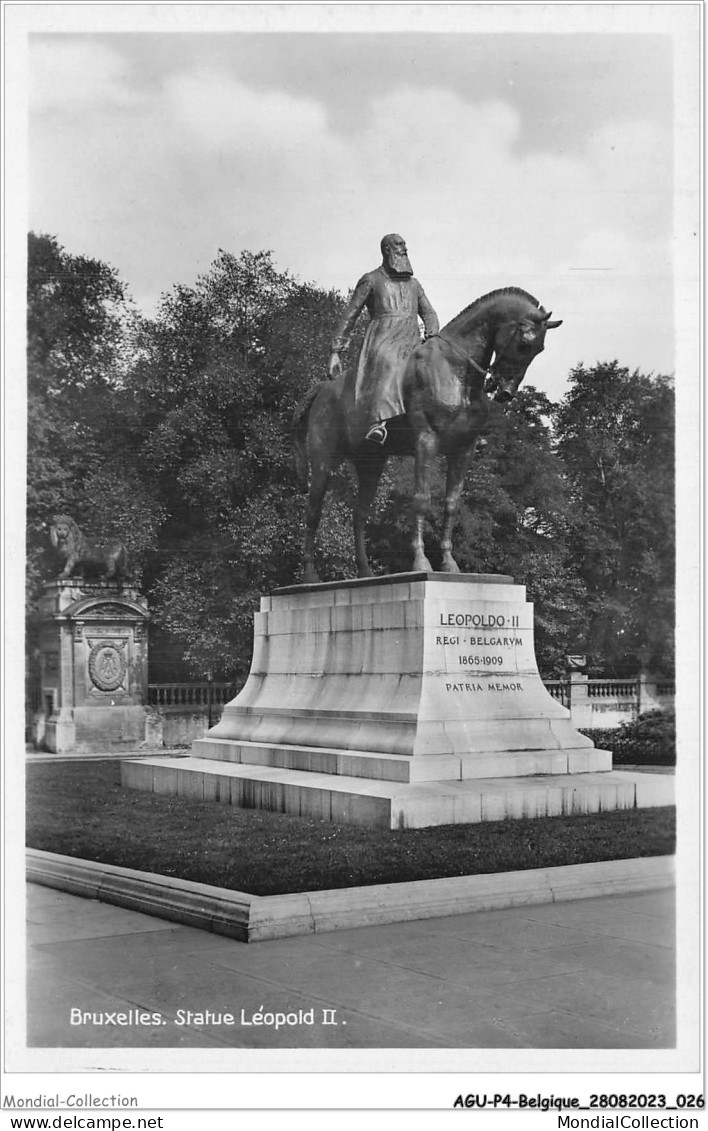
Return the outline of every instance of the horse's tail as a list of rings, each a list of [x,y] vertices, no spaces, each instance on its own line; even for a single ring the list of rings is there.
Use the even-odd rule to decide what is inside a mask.
[[[293,444],[293,462],[297,485],[301,492],[306,493],[309,488],[309,460],[307,446],[307,439],[308,421],[310,410],[315,399],[325,382],[319,382],[310,388],[301,401],[297,404],[293,414],[292,422]]]

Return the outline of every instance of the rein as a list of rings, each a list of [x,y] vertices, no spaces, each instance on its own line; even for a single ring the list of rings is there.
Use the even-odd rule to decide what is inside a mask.
[[[449,337],[446,336],[441,332],[427,336],[426,340],[433,337],[441,338],[461,358],[467,363],[476,369],[483,377],[494,376],[494,370],[497,364],[502,360],[503,354],[499,355],[495,353],[494,362],[486,369],[479,365],[476,361],[457,346]],[[515,337],[518,332],[518,327],[507,344],[505,352],[510,346]]]
[[[461,358],[467,363],[473,366],[479,373],[485,377],[492,374],[492,367],[485,369],[478,364],[474,359],[459,348],[455,344],[452,340],[441,333],[428,335],[427,339],[434,337],[440,338],[445,341],[448,346]]]

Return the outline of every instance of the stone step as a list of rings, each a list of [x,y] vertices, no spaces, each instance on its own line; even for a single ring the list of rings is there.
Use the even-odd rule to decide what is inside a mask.
[[[567,774],[611,770],[611,753],[593,748],[490,752],[477,752],[467,755],[422,755],[410,756],[282,744],[274,744],[205,737],[194,742],[192,755],[196,758],[344,776],[413,783],[418,782],[495,777],[517,777],[544,774]]]
[[[195,758],[173,759],[156,757],[122,764],[122,784],[127,788],[235,805],[239,807],[276,811],[315,819],[380,828],[414,828],[515,818],[584,814],[613,810],[674,804],[674,778],[667,776],[617,771],[593,773],[409,783],[382,781]]]
[[[295,770],[313,773],[402,782],[424,781],[460,778],[460,759],[453,755],[410,756],[288,744],[273,744],[207,737],[193,742],[192,753],[195,758]]]

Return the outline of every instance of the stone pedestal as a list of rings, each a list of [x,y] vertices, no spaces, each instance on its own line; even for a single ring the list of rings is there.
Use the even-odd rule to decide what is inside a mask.
[[[373,752],[434,760],[436,778],[477,777],[517,770],[520,755],[538,772],[559,765],[559,752],[571,752],[583,769],[592,750],[593,768],[608,768],[604,757],[599,761],[590,741],[571,726],[568,711],[545,691],[535,662],[532,606],[525,599],[525,587],[512,584],[510,578],[482,575],[412,574],[318,586],[295,586],[263,599],[255,620],[254,654],[249,679],[240,695],[226,706],[220,723],[209,731],[207,739],[231,739]]]
[[[506,576],[411,573],[362,580],[288,587],[263,598],[256,619],[251,675],[241,693],[225,707],[221,722],[193,745],[193,756],[176,764],[162,758],[123,764],[125,785],[354,823],[405,827],[633,806],[638,803],[636,785],[611,772],[611,756],[573,728],[568,711],[544,689],[535,660],[532,606],[525,600],[525,589]]]
[[[37,730],[43,735],[42,747],[53,752],[88,753],[135,748],[144,741],[147,694],[147,605],[137,590],[108,582],[87,583],[68,579],[47,584],[40,606],[42,621],[40,635],[41,703]]]

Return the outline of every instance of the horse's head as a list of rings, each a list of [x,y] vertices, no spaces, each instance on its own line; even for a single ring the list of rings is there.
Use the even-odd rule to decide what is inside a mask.
[[[541,307],[528,309],[519,317],[501,322],[494,338],[494,359],[491,370],[496,386],[494,400],[498,402],[508,402],[514,397],[533,358],[544,349],[546,331],[562,325],[562,320],[551,321],[551,314]]]

